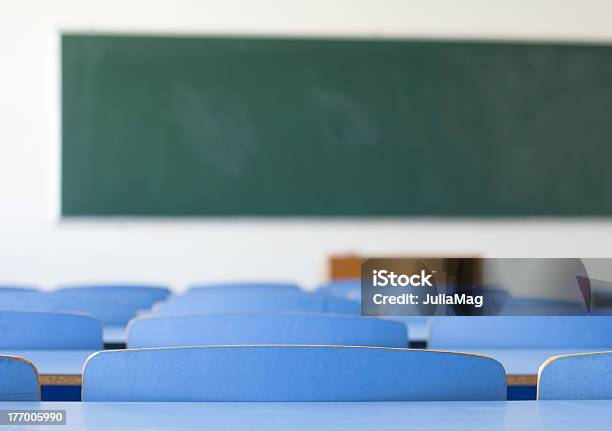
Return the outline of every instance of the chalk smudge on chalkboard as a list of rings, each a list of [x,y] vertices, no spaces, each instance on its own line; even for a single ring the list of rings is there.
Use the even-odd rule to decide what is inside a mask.
[[[378,128],[370,116],[358,102],[349,96],[341,93],[336,90],[321,88],[314,88],[310,95],[311,100],[317,108],[312,111],[317,115],[311,120],[315,121],[315,126],[321,135],[320,142],[327,143],[322,150],[332,156],[339,154],[345,157],[353,148],[366,148],[376,146],[380,136]]]
[[[176,82],[173,89],[175,107],[173,111],[184,139],[179,142],[189,147],[188,150],[193,152],[193,156],[207,165],[208,169],[218,170],[220,174],[233,179],[238,179],[243,175],[247,167],[251,154],[255,151],[257,139],[256,130],[252,122],[248,105],[239,99],[218,94],[204,94],[188,84]]]

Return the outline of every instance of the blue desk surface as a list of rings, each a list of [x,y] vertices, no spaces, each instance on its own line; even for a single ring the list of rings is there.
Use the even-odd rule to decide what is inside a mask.
[[[63,430],[157,430],[161,429],[184,430],[306,430],[310,431],[341,430],[355,431],[366,430],[453,430],[486,431],[505,430],[596,431],[609,429],[612,422],[612,401],[527,401],[505,402],[411,402],[351,403],[50,403],[0,403],[0,410],[41,409],[66,409],[67,426],[36,427],[36,429]],[[32,430],[32,426],[10,427],[15,430]]]

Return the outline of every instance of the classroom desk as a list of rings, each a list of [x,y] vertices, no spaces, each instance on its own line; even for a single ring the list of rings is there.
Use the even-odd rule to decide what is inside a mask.
[[[352,431],[371,430],[383,431],[388,430],[426,430],[512,431],[521,430],[566,431],[587,430],[592,431],[609,430],[612,422],[612,400],[600,401],[537,401],[503,402],[403,402],[321,403],[90,403],[43,403],[11,402],[0,403],[0,410],[47,409],[66,410],[66,426],[48,426],[35,428],[54,430],[100,430],[118,429],[134,431],[167,429],[178,430],[262,430],[273,431],[290,430],[319,431],[344,429]],[[14,430],[31,430],[33,426],[12,426]]]
[[[58,385],[65,386],[80,386],[82,379],[82,372],[83,366],[86,360],[94,351],[70,350],[20,350],[16,351],[10,350],[2,350],[0,354],[18,356],[25,358],[34,364],[39,372],[41,385],[54,386]]]

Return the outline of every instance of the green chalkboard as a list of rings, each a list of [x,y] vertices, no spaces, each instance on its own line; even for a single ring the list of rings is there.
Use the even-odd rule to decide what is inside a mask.
[[[63,124],[62,175],[62,213],[66,216],[562,216],[607,216],[612,212],[612,46],[454,42],[431,41],[120,36],[71,34],[62,37],[62,102]]]

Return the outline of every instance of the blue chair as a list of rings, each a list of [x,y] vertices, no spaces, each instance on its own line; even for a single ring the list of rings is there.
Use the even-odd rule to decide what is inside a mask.
[[[153,308],[153,313],[158,315],[179,314],[230,313],[251,312],[323,312],[354,314],[360,314],[360,306],[357,302],[307,293],[297,293],[270,295],[255,293],[219,291],[206,294],[176,296],[171,298],[166,302],[157,303]]]
[[[435,349],[505,348],[529,349],[568,348],[599,348],[612,345],[612,317],[608,316],[481,316],[477,317],[437,317],[430,322],[430,335],[428,347]]]
[[[187,291],[184,295],[172,295],[165,300],[156,304],[165,303],[171,303],[175,304],[184,303],[215,303],[241,301],[253,301],[257,302],[267,300],[271,298],[290,298],[292,299],[305,297],[309,298],[317,296],[309,293],[297,291],[285,291],[287,290],[274,291],[274,289],[265,287],[248,289],[236,288],[220,288],[215,287],[211,288],[205,288]]]
[[[267,294],[292,293],[303,292],[298,285],[293,283],[271,282],[234,282],[232,283],[208,283],[196,284],[190,287],[187,293],[188,295],[190,294],[202,292],[210,292],[216,290],[242,292],[257,292]]]
[[[552,357],[545,362],[539,370],[537,388],[539,400],[612,400],[612,352],[603,352],[565,355]]]
[[[331,313],[346,314],[359,315],[361,312],[361,305],[359,302],[347,299],[337,298],[329,297],[331,298],[323,298],[323,312]]]
[[[131,321],[128,330],[128,348],[221,345],[272,344],[291,344],[406,347],[408,338],[405,326],[397,322],[343,315],[321,314],[288,314],[284,313],[266,314],[221,314],[170,316],[154,316],[138,318]]]
[[[506,400],[506,375],[501,364],[490,358],[481,356],[420,350],[361,347],[301,346],[223,346],[146,349],[133,349],[99,352],[89,357],[84,367],[82,400],[97,402],[182,402],[213,401],[255,402],[260,401],[361,401]]]
[[[49,293],[40,291],[30,290],[16,290],[12,289],[2,290],[0,288],[0,306],[6,302],[17,301],[35,301],[45,299],[49,297]]]
[[[357,301],[361,301],[361,281],[358,277],[357,279],[344,279],[331,281],[319,287],[318,292],[322,294]]]
[[[59,300],[53,303],[53,310],[70,311],[79,312],[89,314],[101,321],[104,326],[126,326],[129,321],[135,316],[138,310],[134,306],[120,302],[102,301],[71,300],[67,299],[65,300]]]
[[[246,287],[239,285],[220,286],[192,289],[181,295],[175,295],[168,298],[168,302],[194,302],[228,301],[239,300],[242,298],[246,298],[259,301],[264,299],[275,298],[299,298],[303,297],[310,298],[319,296],[296,289],[286,289],[266,285]]]
[[[161,286],[145,285],[115,284],[96,284],[94,285],[84,285],[66,286],[58,289],[51,294],[55,297],[61,299],[84,301],[96,301],[119,302],[127,305],[131,305],[136,309],[149,309],[153,304],[166,298],[170,293],[169,289]]]
[[[11,350],[92,350],[102,348],[102,330],[101,323],[92,317],[74,313],[68,313],[33,311],[0,311],[0,349]]]
[[[11,401],[38,401],[40,398],[40,389],[38,372],[34,365],[25,359],[14,356],[8,356],[0,355],[0,401],[4,402]]]
[[[125,326],[136,314],[140,308],[131,304],[106,300],[89,300],[57,297],[53,295],[32,297],[29,299],[21,297],[17,299],[8,299],[0,300],[0,308],[7,310],[73,312],[88,314],[96,318],[105,326]]]
[[[0,285],[0,293],[6,293],[10,292],[12,293],[31,292],[38,292],[38,289],[29,286],[7,285]]]

